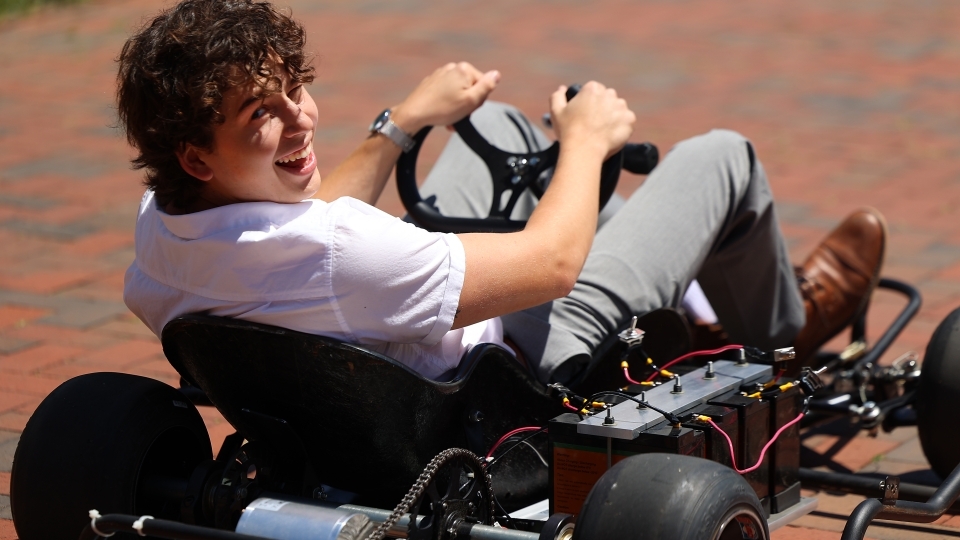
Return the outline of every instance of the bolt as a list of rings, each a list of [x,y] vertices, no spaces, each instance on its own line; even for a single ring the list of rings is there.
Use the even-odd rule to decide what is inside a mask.
[[[683,392],[682,384],[681,383],[680,376],[675,374],[674,379],[674,387],[671,393],[677,394]]]
[[[640,395],[639,396],[639,401],[641,402],[645,402],[645,391],[641,391]],[[647,406],[642,403],[638,403],[637,408],[638,409],[645,409],[646,407]]]
[[[713,361],[708,361],[707,366],[707,371],[704,377],[706,379],[715,379],[716,375],[714,369],[714,365]]]
[[[615,420],[614,417],[612,417],[610,408],[607,408],[607,414],[605,418],[604,417],[603,425],[611,425],[615,424]]]
[[[746,354],[745,349],[740,348],[739,357],[736,364],[738,366],[746,366],[747,364]]]

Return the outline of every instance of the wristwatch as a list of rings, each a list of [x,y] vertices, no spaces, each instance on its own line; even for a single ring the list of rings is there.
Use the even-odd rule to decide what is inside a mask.
[[[402,149],[404,153],[408,152],[414,147],[415,143],[413,138],[390,119],[391,110],[389,108],[381,112],[372,123],[369,128],[371,135],[379,133],[385,136]]]

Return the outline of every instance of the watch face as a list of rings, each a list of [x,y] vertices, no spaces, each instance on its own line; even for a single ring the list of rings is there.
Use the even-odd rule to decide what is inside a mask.
[[[378,132],[389,119],[390,114],[390,110],[386,109],[378,115],[371,125],[369,129],[370,132]]]

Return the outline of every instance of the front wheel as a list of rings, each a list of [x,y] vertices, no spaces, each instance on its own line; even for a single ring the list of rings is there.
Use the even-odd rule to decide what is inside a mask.
[[[916,403],[918,432],[923,451],[932,468],[944,480],[960,462],[960,431],[949,428],[950,422],[947,418],[960,401],[960,307],[949,314],[936,329],[927,347],[922,365]]]
[[[744,479],[732,469],[711,461],[689,456],[653,453],[634,456],[623,460],[603,475],[590,492],[577,519],[574,540],[624,539],[649,540],[670,538],[676,540],[769,540],[769,530],[756,494]]]

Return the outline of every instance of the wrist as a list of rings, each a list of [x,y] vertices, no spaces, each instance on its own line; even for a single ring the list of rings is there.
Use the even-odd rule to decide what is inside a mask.
[[[560,143],[561,153],[575,154],[584,158],[598,158],[602,161],[609,152],[608,146],[599,136],[580,136],[576,133],[564,134],[559,141]]]
[[[396,123],[392,110],[388,108],[381,112],[370,125],[369,130],[372,136],[381,135],[389,140],[397,146],[404,152],[409,152],[416,146],[416,142],[412,134]]]
[[[400,104],[391,108],[391,112],[390,116],[392,121],[401,129],[412,137],[416,135],[425,125],[421,120],[412,115],[404,105]]]

